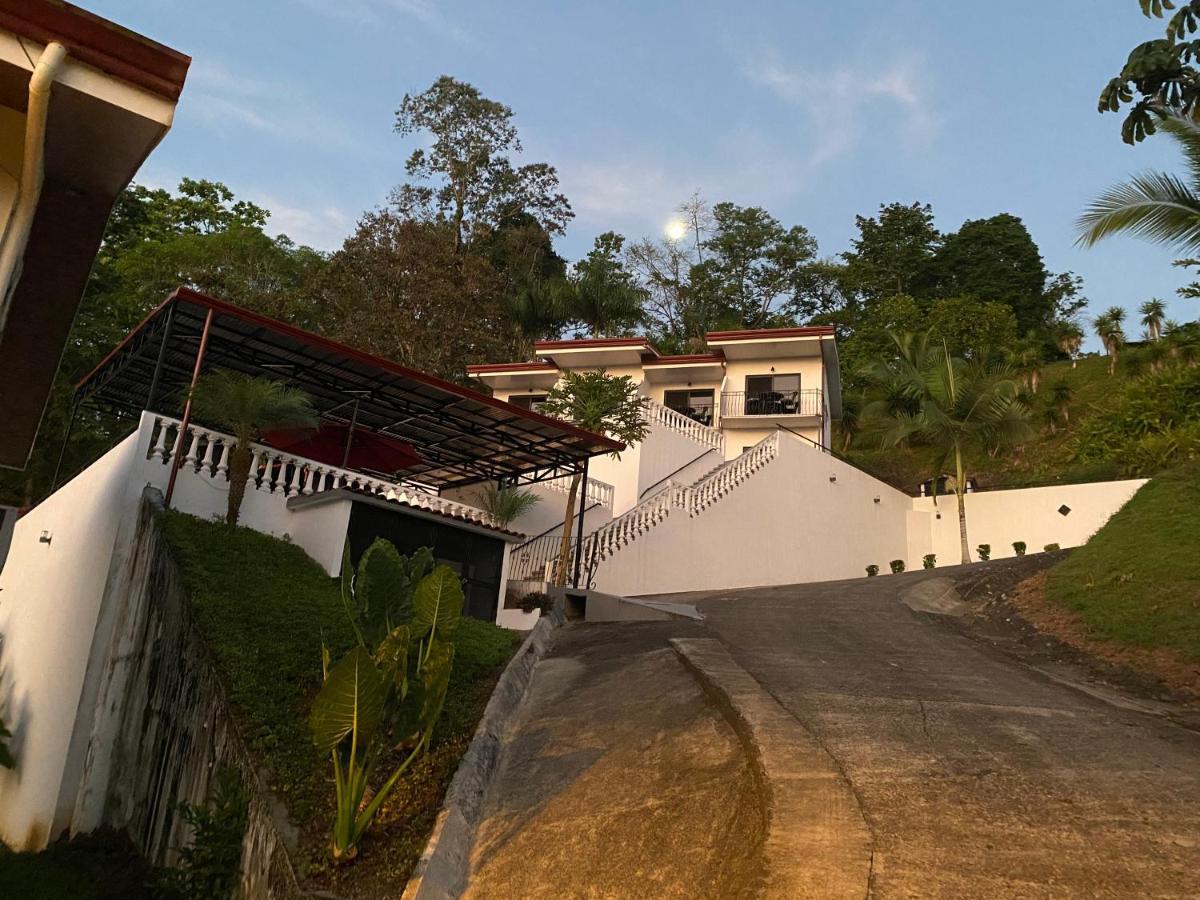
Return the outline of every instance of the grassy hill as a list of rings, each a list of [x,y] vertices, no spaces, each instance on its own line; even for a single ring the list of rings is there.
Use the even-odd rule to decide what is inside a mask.
[[[271,789],[282,798],[302,832],[300,871],[309,884],[348,898],[379,896],[402,889],[423,848],[450,780],[478,722],[498,675],[518,645],[520,636],[477,619],[464,618],[455,634],[456,654],[445,705],[429,753],[416,762],[383,807],[354,865],[331,870],[325,862],[334,796],[329,759],[314,749],[307,724],[310,703],[321,683],[321,644],[329,644],[335,657],[353,642],[337,583],[298,547],[245,528],[232,528],[176,512],[166,512],[162,523],[179,565],[200,628],[220,668],[242,732],[267,766]]]
[[[1077,550],[1048,574],[1045,593],[1049,602],[1076,612],[1090,637],[1145,649],[1164,648],[1192,664],[1200,662],[1200,555],[1196,551],[1200,525],[1200,463],[1192,463],[1155,477],[1083,547]]]
[[[1096,417],[1114,413],[1122,402],[1123,390],[1147,371],[1136,347],[1129,347],[1125,361],[1111,377],[1107,371],[1108,359],[1101,356],[1084,357],[1073,367],[1069,361],[1056,362],[1042,367],[1040,390],[1031,396],[1032,424],[1038,434],[1030,442],[977,461],[971,472],[982,489],[1071,483],[1118,478],[1129,474],[1117,458],[1080,460],[1076,453],[1082,426]],[[858,438],[844,455],[852,463],[904,491],[912,492],[933,474],[935,455],[927,448],[900,448],[881,450],[872,446],[870,437]],[[1071,393],[1063,416],[1053,402],[1055,384],[1064,383]],[[835,433],[834,449],[841,449],[841,437]]]

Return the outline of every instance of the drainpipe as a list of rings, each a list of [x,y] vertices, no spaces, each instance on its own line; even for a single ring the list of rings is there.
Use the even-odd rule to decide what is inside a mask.
[[[19,276],[18,269],[34,220],[44,180],[44,156],[45,136],[51,87],[67,55],[66,47],[57,42],[50,42],[45,47],[34,69],[29,81],[23,161],[17,200],[0,252],[0,334],[3,333],[15,282]]]

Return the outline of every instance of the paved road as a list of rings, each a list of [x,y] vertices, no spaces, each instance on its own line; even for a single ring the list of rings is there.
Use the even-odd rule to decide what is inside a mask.
[[[884,898],[1200,897],[1200,735],[1158,718],[1115,706],[1046,678],[909,610],[897,601],[898,590],[922,578],[915,575],[709,595],[676,595],[701,606],[710,628],[734,657],[830,751],[859,801],[873,841],[869,896]]]

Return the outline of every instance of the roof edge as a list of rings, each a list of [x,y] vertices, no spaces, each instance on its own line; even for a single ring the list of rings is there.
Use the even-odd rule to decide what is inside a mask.
[[[706,333],[706,341],[723,341],[754,340],[776,338],[811,337],[834,336],[834,330],[832,326],[805,326],[785,328],[720,331],[714,331]]]

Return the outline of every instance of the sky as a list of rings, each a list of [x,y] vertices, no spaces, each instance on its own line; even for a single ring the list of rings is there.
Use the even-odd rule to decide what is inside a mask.
[[[1024,219],[1052,272],[1071,271],[1083,276],[1092,315],[1114,304],[1131,309],[1157,295],[1179,321],[1200,318],[1200,301],[1179,299],[1174,290],[1190,280],[1164,249],[1121,236],[1088,251],[1075,247],[1074,221],[1087,202],[1113,182],[1144,168],[1179,168],[1179,157],[1163,137],[1131,149],[1120,140],[1121,115],[1096,113],[1096,97],[1136,43],[1161,35],[1162,25],[1141,17],[1136,0],[957,0],[843,0],[839,2],[562,2],[425,0],[75,0],[89,9],[194,57],[172,130],[137,175],[141,183],[172,188],[182,176],[219,180],[273,212],[268,229],[324,250],[336,249],[363,211],[384,203],[415,143],[392,133],[395,109],[406,92],[417,93],[446,73],[513,108],[528,160],[553,164],[576,214],[558,250],[570,260],[583,256],[598,233],[614,229],[633,239],[661,233],[678,205],[697,191],[706,199],[765,207],[785,225],[804,225],[818,240],[823,257],[848,250],[856,215],[873,215],[884,202],[931,203],[940,229],[954,231],[966,220],[1009,212]]]

